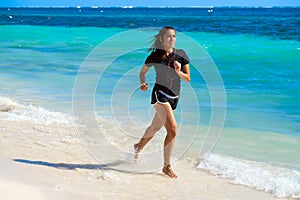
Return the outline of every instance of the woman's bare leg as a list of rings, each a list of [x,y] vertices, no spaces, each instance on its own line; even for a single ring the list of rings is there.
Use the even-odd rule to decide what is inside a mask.
[[[161,128],[164,125],[167,131],[167,134],[164,143],[164,166],[162,170],[164,174],[172,178],[177,178],[177,176],[173,170],[172,170],[170,161],[174,146],[175,142],[175,138],[177,133],[177,125],[176,120],[174,116],[174,113],[170,105],[171,104],[162,104],[158,103],[154,105],[156,112],[151,124],[146,130],[143,136],[140,140],[139,142],[134,145],[135,151],[135,157],[137,160],[139,152],[140,152],[144,147],[153,137]]]
[[[154,107],[156,110],[155,116],[154,117],[150,125],[146,130],[143,136],[139,141],[139,142],[134,145],[135,153],[135,159],[137,159],[139,153],[144,147],[162,127],[165,124],[166,120],[166,115],[165,108],[162,106],[163,105],[158,103],[154,105]]]
[[[177,125],[173,110],[169,104],[163,104],[163,106],[165,109],[167,117],[166,119],[165,126],[167,133],[164,143],[164,164],[163,173],[167,175],[172,178],[177,178],[177,176],[171,167],[171,156],[174,148],[176,133],[177,135]]]

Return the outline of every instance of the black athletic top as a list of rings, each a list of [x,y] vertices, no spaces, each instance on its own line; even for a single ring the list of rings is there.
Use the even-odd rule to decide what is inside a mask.
[[[179,62],[182,66],[188,64],[190,61],[187,55],[184,50],[180,49],[174,49],[172,53],[168,55],[164,60],[161,55],[162,55],[161,52],[157,51],[151,53],[147,58],[144,64],[148,67],[154,66],[156,73],[156,82],[154,88],[155,89],[161,90],[168,94],[172,96],[176,96],[180,94],[180,78],[178,74],[176,72],[174,68],[174,62],[175,60]]]

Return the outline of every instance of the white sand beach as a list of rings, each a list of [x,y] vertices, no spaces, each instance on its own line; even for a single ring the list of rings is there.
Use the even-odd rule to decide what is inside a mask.
[[[0,167],[0,199],[10,200],[23,199],[41,200],[46,199],[94,199],[176,199],[241,200],[239,199],[248,200],[280,199],[274,197],[270,194],[263,191],[258,191],[252,188],[234,184],[227,179],[219,178],[196,168],[192,162],[184,159],[178,161],[174,164],[174,168],[179,176],[176,180],[168,178],[159,171],[152,173],[139,174],[122,172],[115,170],[95,161],[87,152],[81,143],[74,128],[61,125],[44,125],[26,121],[8,121],[2,120],[0,123],[0,146],[1,150]]]

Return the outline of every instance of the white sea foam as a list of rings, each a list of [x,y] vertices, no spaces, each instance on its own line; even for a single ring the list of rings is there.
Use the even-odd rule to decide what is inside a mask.
[[[271,167],[267,167],[255,162],[244,161],[236,160],[232,158],[226,158],[219,155],[213,154],[207,154],[202,160],[198,166],[199,169],[207,170],[212,174],[219,176],[223,178],[227,178],[232,179],[233,183],[252,187],[258,190],[262,190],[270,193],[275,196],[280,197],[285,197],[300,198],[300,175],[298,171],[286,169],[271,169]]]
[[[69,115],[64,113],[50,111],[44,108],[37,106],[21,104],[9,98],[4,97],[0,97],[0,119],[10,120],[23,121],[29,121],[37,123],[48,124],[62,124],[70,126],[73,126],[74,124],[73,118]]]
[[[6,98],[0,97],[0,112],[10,112],[8,111],[14,110],[18,107],[20,107],[20,105],[12,100],[8,98]]]

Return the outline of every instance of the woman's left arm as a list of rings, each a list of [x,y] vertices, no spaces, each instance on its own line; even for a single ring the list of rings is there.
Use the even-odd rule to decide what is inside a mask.
[[[190,73],[189,64],[186,64],[182,66],[181,65],[179,62],[175,61],[174,66],[175,64],[175,70],[181,79],[182,78],[184,81],[189,82],[190,82],[191,78],[190,77]],[[182,67],[182,71],[181,69]]]

